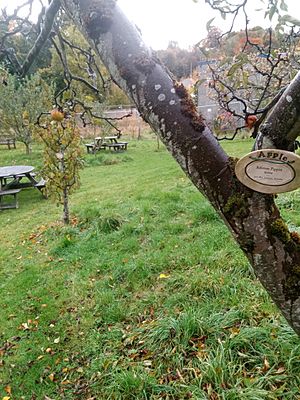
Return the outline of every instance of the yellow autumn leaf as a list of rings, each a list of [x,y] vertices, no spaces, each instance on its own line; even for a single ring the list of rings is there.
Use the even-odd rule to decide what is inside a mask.
[[[166,279],[170,277],[170,275],[167,275],[163,273],[162,272],[159,276],[159,279]]]
[[[231,332],[230,338],[232,338],[240,333],[240,329],[236,327],[233,327],[228,330]]]
[[[54,380],[54,375],[55,374],[51,373],[48,378],[49,378],[49,380],[53,382]]]
[[[5,396],[1,399],[4,400],[9,400],[12,398],[9,396]]]

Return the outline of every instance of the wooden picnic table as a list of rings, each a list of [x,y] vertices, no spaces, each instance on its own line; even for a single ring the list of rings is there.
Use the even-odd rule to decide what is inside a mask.
[[[34,166],[24,166],[20,165],[22,166],[8,166],[0,167],[0,188],[1,190],[7,188],[17,181],[19,182],[21,176],[27,176],[30,180],[33,179],[30,173],[34,170]]]
[[[0,208],[17,208],[18,205],[17,200],[17,194],[24,188],[33,187],[37,189],[42,192],[42,190],[45,186],[45,182],[42,178],[39,182],[35,179],[34,168],[33,166],[16,165],[18,166],[8,166],[0,167]],[[14,203],[6,205],[3,204],[3,198],[7,196],[14,196]],[[26,182],[22,181],[25,177]]]
[[[116,150],[114,151],[127,150],[127,148],[128,142],[118,142],[118,136],[106,136],[104,137],[95,137],[94,139],[94,143],[89,143],[85,145],[87,148],[87,152],[90,153],[94,153],[103,149],[105,150],[106,148]]]
[[[112,143],[117,143],[117,141],[118,137],[116,136],[106,136],[104,137],[98,137],[94,138],[97,140],[98,139],[104,139],[104,141],[108,141]]]

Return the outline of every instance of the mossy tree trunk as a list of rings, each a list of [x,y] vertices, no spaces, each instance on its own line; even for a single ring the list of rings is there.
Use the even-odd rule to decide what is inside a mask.
[[[207,197],[228,226],[234,237],[249,259],[258,277],[293,329],[300,335],[300,239],[296,233],[290,233],[280,215],[272,196],[258,193],[246,188],[236,179],[234,171],[234,161],[222,149],[201,117],[197,113],[194,105],[183,86],[177,84],[156,58],[154,53],[145,46],[137,29],[130,24],[120,9],[113,0],[65,0],[64,5],[79,26],[82,26],[85,35],[108,69],[112,78],[127,94],[134,102],[142,116],[159,135],[165,145],[197,188]],[[266,123],[260,135],[260,146],[270,145],[270,140],[261,140],[265,138],[272,138],[272,147],[274,147],[276,135],[280,135],[282,149],[291,147],[295,135],[288,135],[298,120],[300,114],[296,112],[293,123],[282,127],[280,133],[276,131],[275,125]],[[274,108],[272,122],[277,114]]]

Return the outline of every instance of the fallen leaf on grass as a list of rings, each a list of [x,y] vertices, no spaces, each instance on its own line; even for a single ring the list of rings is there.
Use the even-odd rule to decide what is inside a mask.
[[[237,327],[233,327],[229,328],[229,330],[231,334],[230,333],[230,338],[232,338],[240,333],[240,329]]]
[[[53,382],[55,377],[54,378],[54,373],[51,373],[48,377],[51,382]]]
[[[285,368],[283,367],[279,367],[275,372],[275,374],[281,374],[285,372]]]
[[[28,319],[27,322],[21,324],[18,328],[20,330],[28,331],[27,330],[35,331],[37,330],[38,322],[35,318],[35,320]]]
[[[162,272],[159,276],[159,279],[166,279],[170,277],[170,275],[167,275],[163,273]]]
[[[6,385],[4,389],[7,394],[11,395],[11,387],[12,386],[8,385],[7,386]]]
[[[264,365],[262,369],[262,371],[266,372],[267,371],[270,369],[270,365],[267,359],[268,358],[264,358]]]
[[[22,323],[19,328],[19,329],[28,330],[29,330],[29,325],[26,323]]]
[[[61,382],[61,385],[67,385],[73,383],[69,380],[65,380]]]

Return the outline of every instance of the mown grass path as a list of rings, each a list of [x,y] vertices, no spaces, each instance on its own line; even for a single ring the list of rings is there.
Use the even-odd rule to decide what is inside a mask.
[[[246,259],[233,241],[227,229],[205,199],[198,193],[164,149],[157,150],[155,141],[131,142],[127,153],[86,155],[86,167],[82,172],[82,187],[71,197],[72,224],[65,228],[58,222],[62,211],[34,190],[21,191],[20,208],[0,213],[0,274],[1,280],[0,349],[0,398],[26,399],[135,399],[223,399],[227,400],[300,399],[300,341],[282,319],[250,269]],[[280,196],[278,200],[289,223],[297,229],[300,224],[298,191]],[[18,150],[8,151],[0,148],[0,164],[32,164],[38,168],[42,161],[38,148],[29,159]],[[250,142],[238,142],[224,144],[234,156],[246,153],[251,147]]]

